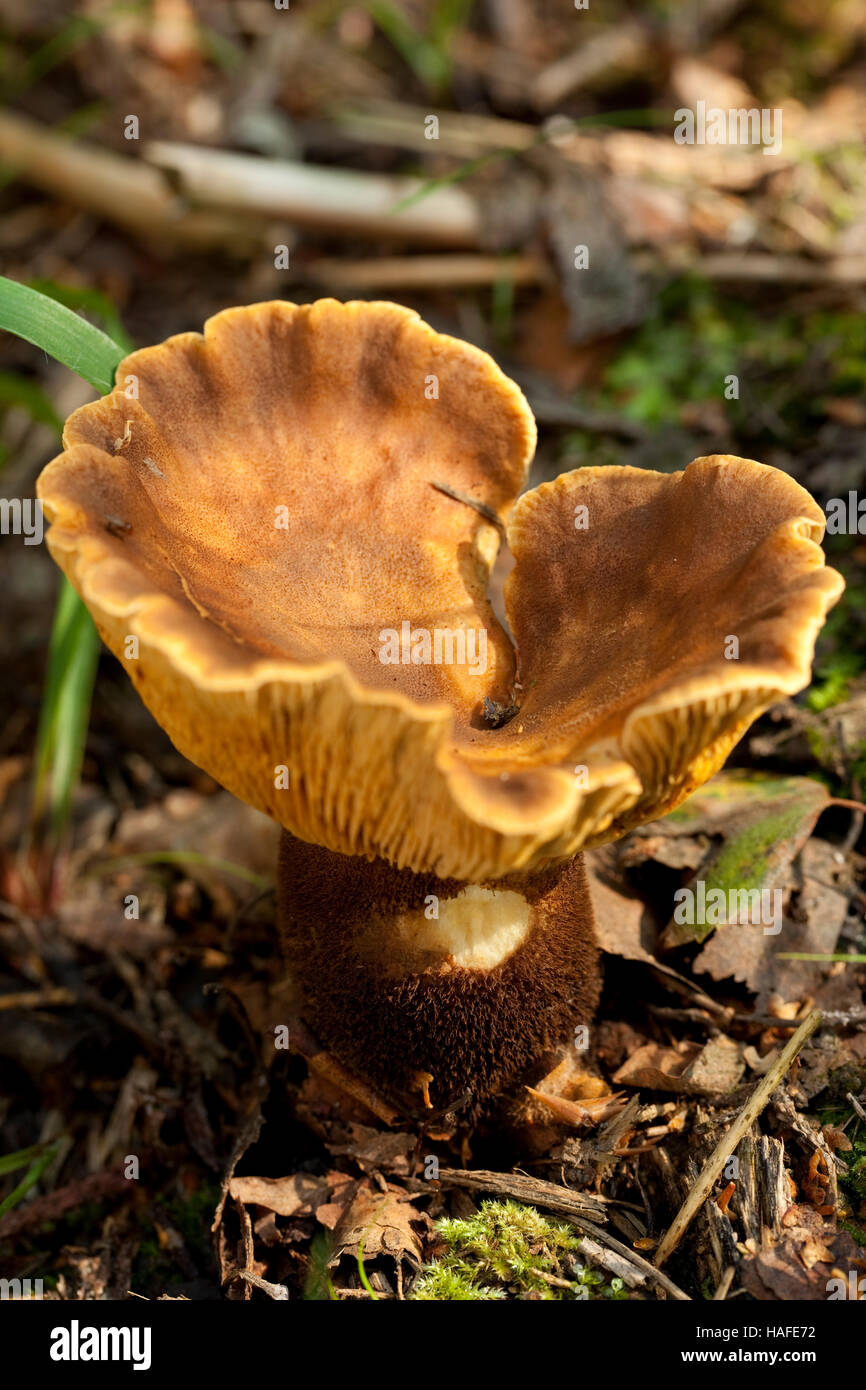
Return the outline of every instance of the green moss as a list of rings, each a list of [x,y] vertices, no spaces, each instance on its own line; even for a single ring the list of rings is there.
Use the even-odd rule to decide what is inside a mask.
[[[838,542],[849,542],[850,536],[827,537],[828,560],[843,573],[847,586],[839,601],[829,614],[821,635],[812,684],[806,698],[807,705],[816,712],[821,712],[851,697],[851,684],[866,668],[866,586],[858,580],[858,571],[852,571],[849,561],[838,550]]]
[[[658,310],[612,363],[605,376],[604,393],[626,415],[645,424],[654,425],[678,420],[682,404],[719,396],[723,376],[736,369],[736,336],[734,328],[707,312],[706,295],[699,295],[678,316],[673,305],[663,302]],[[695,354],[695,342],[700,339],[702,352]]]
[[[815,778],[794,777],[780,778],[749,772],[732,771],[719,775],[670,815],[686,829],[703,810],[715,806],[716,829],[724,835],[723,841],[710,860],[702,866],[698,877],[705,883],[707,898],[713,892],[721,891],[727,904],[732,901],[731,895],[760,892],[772,887],[779,872],[812,830],[819,812],[827,803],[827,788]],[[672,945],[705,940],[717,927],[709,913],[705,921],[671,921],[665,939]]]
[[[856,1221],[850,1218],[839,1221],[839,1227],[850,1235],[855,1242],[861,1246],[866,1247],[866,1223]]]
[[[420,1301],[489,1301],[502,1300],[505,1296],[504,1290],[478,1283],[472,1272],[443,1261],[430,1266],[416,1284],[410,1298]]]
[[[794,333],[791,316],[759,317],[748,304],[720,296],[713,286],[696,277],[682,276],[661,293],[652,314],[613,360],[606,372],[601,393],[604,403],[649,426],[678,422],[683,405],[723,399],[724,378],[730,374],[742,375],[753,361],[767,371],[787,375],[802,365],[806,350],[801,337]],[[724,401],[732,423],[736,424],[742,412],[739,400]]]
[[[708,887],[718,888],[727,894],[731,890],[737,891],[744,885],[751,887],[754,882],[762,882],[768,857],[774,846],[795,836],[802,820],[802,811],[798,806],[766,816],[748,827],[726,843],[713,865]]]
[[[165,1198],[155,1203],[154,1218],[157,1224],[162,1213],[181,1236],[186,1250],[197,1269],[203,1272],[211,1267],[213,1259],[210,1230],[213,1213],[219,1198],[219,1188],[214,1184],[204,1182],[190,1196]],[[178,1269],[174,1252],[161,1244],[157,1235],[147,1232],[140,1241],[132,1275],[132,1287],[141,1292],[155,1288],[160,1291],[167,1285],[186,1281],[187,1276]]]
[[[833,372],[831,384],[836,392],[862,394],[866,389],[866,321],[862,315],[843,313],[821,313],[810,316],[809,324],[812,335],[821,342],[824,353],[832,365]]]
[[[831,658],[816,667],[815,680],[807,696],[807,704],[814,712],[820,712],[843,702],[849,698],[851,682],[863,671],[863,657],[857,652],[837,651]]]
[[[839,1224],[861,1245],[866,1246],[866,1123],[858,1118],[854,1124],[848,1123],[845,1132],[852,1144],[852,1150],[840,1150],[838,1156],[846,1164],[847,1172],[838,1176],[838,1184],[846,1206],[850,1209]],[[839,1127],[851,1119],[851,1102],[841,1101],[822,1110],[819,1117],[821,1124]],[[850,1079],[841,1086],[850,1089],[854,1084]]]
[[[627,1298],[620,1279],[607,1284],[602,1275],[579,1264],[576,1258],[581,1240],[570,1225],[547,1218],[534,1209],[512,1201],[485,1200],[476,1214],[467,1219],[445,1219],[437,1223],[437,1232],[447,1248],[442,1258],[426,1268],[410,1295],[415,1300],[438,1301],[492,1300],[530,1296],[549,1301],[584,1299],[590,1297]],[[559,1287],[548,1280],[568,1280],[569,1288]]]
[[[823,730],[812,728],[805,728],[804,733],[805,737],[815,761],[822,766],[832,763],[834,752],[834,743]]]
[[[212,1260],[211,1222],[220,1194],[218,1185],[202,1181],[193,1194],[185,1198],[170,1198],[162,1204],[172,1223],[182,1237],[188,1253],[199,1268],[205,1268]]]
[[[583,405],[616,410],[652,429],[674,426],[683,420],[683,406],[722,402],[727,422],[747,447],[782,441],[786,448],[801,431],[824,419],[824,397],[862,394],[866,389],[866,317],[853,313],[756,311],[755,303],[692,275],[682,275],[657,295],[651,315],[625,341],[608,365],[598,387],[580,393]],[[616,450],[612,441],[575,435],[568,441],[566,467],[574,466],[573,457],[593,463],[609,461],[595,455]],[[739,378],[740,399],[724,398],[725,378],[731,374]]]
[[[304,1301],[328,1301],[336,1298],[329,1268],[329,1262],[334,1252],[334,1244],[332,1236],[327,1230],[316,1232],[311,1242],[307,1272],[304,1283],[303,1295]]]

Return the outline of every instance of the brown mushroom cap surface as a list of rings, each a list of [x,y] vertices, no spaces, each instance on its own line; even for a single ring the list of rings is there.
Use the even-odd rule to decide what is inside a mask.
[[[699,460],[677,475],[622,468],[575,470],[521,497],[507,524],[515,561],[506,603],[520,665],[485,596],[498,528],[473,507],[440,491],[435,482],[484,504],[505,521],[524,481],[536,438],[533,417],[520,392],[483,352],[431,330],[413,312],[392,304],[322,301],[302,308],[280,301],[220,312],[200,334],[185,333],[125,358],[112,393],[69,417],[62,454],[43,471],[38,490],[50,523],[48,547],[89,606],[101,635],[182,753],[303,840],[445,877],[482,881],[559,860],[669,809],[714,772],[747,725],[775,699],[807,685],[814,639],[843,582],[822,563],[823,513],[802,488],[776,469],[724,455]],[[382,664],[382,632],[460,632],[480,660]],[[515,677],[522,687],[520,713],[501,729],[489,729],[480,716],[484,697],[507,704]],[[726,639],[739,641],[739,660],[726,659]],[[587,506],[588,527],[574,526],[578,506]]]

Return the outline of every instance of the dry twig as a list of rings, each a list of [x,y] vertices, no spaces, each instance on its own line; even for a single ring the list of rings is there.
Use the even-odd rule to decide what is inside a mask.
[[[248,219],[232,213],[190,210],[180,202],[161,174],[154,168],[64,135],[59,135],[20,115],[0,112],[0,160],[25,182],[128,230],[135,235],[153,237],[193,247],[261,248],[265,238],[265,223],[257,226]]]
[[[183,193],[199,205],[289,219],[295,223],[373,237],[398,238],[442,245],[470,246],[478,244],[481,233],[481,212],[474,198],[463,189],[452,187],[430,188],[421,180],[279,160],[173,142],[152,142],[145,149],[147,159],[174,174]],[[418,202],[408,202],[424,189],[426,195]]]
[[[673,1253],[683,1235],[707,1198],[728,1160],[763,1110],[807,1040],[821,1024],[821,1012],[814,1009],[789,1040],[776,1062],[758,1084],[737,1118],[722,1137],[693,1185],[659,1246],[655,1256],[655,1262],[658,1267]]]

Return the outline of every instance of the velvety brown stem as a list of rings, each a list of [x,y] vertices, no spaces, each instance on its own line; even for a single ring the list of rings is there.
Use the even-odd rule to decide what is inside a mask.
[[[468,885],[332,852],[283,834],[279,866],[279,919],[287,964],[302,994],[305,1018],[327,1050],[407,1115],[423,1112],[423,1074],[429,1076],[430,1103],[439,1111],[469,1092],[472,1100],[462,1113],[476,1116],[495,1095],[541,1078],[580,1025],[590,1021],[598,1002],[600,977],[589,890],[581,855],[568,864],[525,876],[513,876],[479,887],[517,895],[528,925],[517,947],[491,968],[467,968],[429,937],[424,916],[463,894]]]

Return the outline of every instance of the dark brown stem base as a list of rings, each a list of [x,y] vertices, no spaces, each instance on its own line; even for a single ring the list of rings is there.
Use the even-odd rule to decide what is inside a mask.
[[[468,885],[327,851],[283,834],[279,865],[279,921],[287,964],[302,997],[304,1017],[321,1042],[342,1064],[365,1080],[404,1116],[422,1116],[428,1100],[437,1112],[459,1103],[461,1119],[476,1120],[493,1098],[543,1077],[580,1026],[591,1022],[600,992],[599,952],[594,938],[592,907],[582,858],[533,875],[515,876],[482,886],[519,893],[529,906],[529,925],[521,944],[493,969],[466,968],[441,951],[414,949],[398,924],[424,915],[426,902],[456,898]]]

